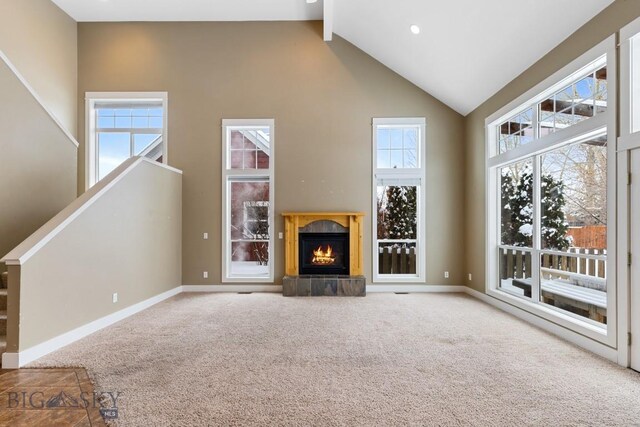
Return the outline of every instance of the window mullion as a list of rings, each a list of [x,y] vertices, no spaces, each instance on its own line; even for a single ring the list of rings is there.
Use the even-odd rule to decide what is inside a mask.
[[[541,191],[541,170],[540,155],[535,155],[533,163],[533,234],[532,269],[532,291],[531,300],[538,303],[540,299],[540,286],[541,282],[540,271],[540,252],[542,244],[541,239],[541,220],[542,214]]]

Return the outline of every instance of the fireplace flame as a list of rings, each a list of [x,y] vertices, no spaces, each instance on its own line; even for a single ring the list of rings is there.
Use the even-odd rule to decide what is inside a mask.
[[[318,265],[329,265],[334,263],[336,258],[333,254],[331,246],[327,245],[326,251],[324,251],[321,245],[315,250],[313,251],[313,255],[312,263]]]

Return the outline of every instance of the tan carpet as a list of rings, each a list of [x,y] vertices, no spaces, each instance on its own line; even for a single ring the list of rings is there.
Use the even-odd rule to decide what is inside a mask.
[[[86,366],[100,390],[120,390],[120,425],[144,426],[233,425],[568,425],[640,425],[640,375],[584,351],[470,297],[458,294],[371,294],[364,298],[286,298],[273,294],[182,294],[41,359],[34,366]]]

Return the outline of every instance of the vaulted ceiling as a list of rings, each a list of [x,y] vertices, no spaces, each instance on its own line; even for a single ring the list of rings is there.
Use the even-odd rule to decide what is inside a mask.
[[[325,19],[334,32],[463,115],[468,114],[615,0],[341,0],[324,0],[334,5],[323,14],[323,0],[308,5],[304,0],[52,0],[77,21],[260,21]],[[410,25],[418,25],[420,34],[412,34]]]

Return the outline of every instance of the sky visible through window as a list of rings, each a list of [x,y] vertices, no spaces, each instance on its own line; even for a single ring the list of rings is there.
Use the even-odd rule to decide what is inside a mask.
[[[98,155],[98,181],[103,178],[130,157],[141,154],[152,144],[161,138],[163,126],[163,108],[159,107],[149,108],[138,107],[134,108],[97,108],[96,138]]]

